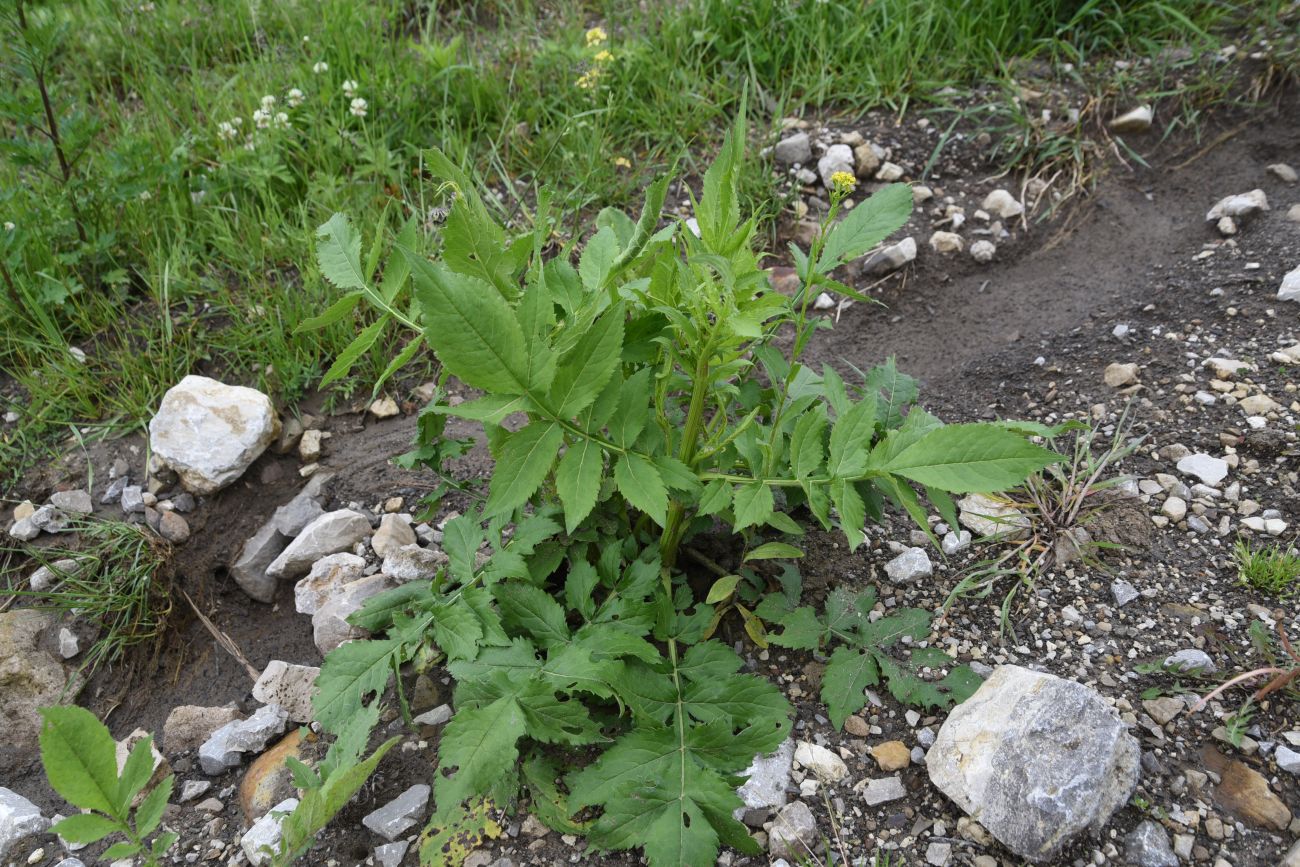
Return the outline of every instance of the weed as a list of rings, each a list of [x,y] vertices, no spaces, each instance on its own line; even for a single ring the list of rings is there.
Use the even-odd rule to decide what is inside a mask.
[[[808,650],[837,644],[824,682],[834,722],[862,707],[864,688],[881,680],[900,701],[944,707],[970,693],[978,679],[940,650],[928,647],[930,615],[907,609],[873,621],[874,592],[833,594],[822,617],[798,604],[798,574],[782,573],[783,593],[769,595],[755,564],[798,558],[799,548],[764,536],[805,532],[792,511],[843,532],[852,549],[864,540],[864,526],[891,502],[927,527],[922,493],[946,516],[954,512],[950,493],[1005,489],[1060,458],[1007,425],[946,425],[917,406],[916,384],[889,362],[848,383],[827,366],[819,375],[799,361],[819,323],[807,311],[822,287],[857,296],[828,276],[840,263],[867,253],[904,222],[912,204],[907,186],[886,187],[837,219],[854,179],[837,177],[826,222],[810,249],[792,248],[802,285],[791,299],[772,291],[752,249],[755,221],[743,219],[738,191],[745,130],[739,121],[705,176],[695,207],[699,235],[660,218],[669,178],[653,183],[639,221],[606,208],[573,266],[567,249],[547,258],[546,198],[530,231],[512,236],[495,222],[467,176],[436,150],[426,162],[455,195],[432,262],[399,235],[379,286],[374,279],[384,237],[381,223],[363,263],[361,238],[346,218],[337,215],[318,230],[320,270],[345,294],[330,311],[364,303],[377,317],[340,358],[351,360],[388,324],[418,331],[446,371],[483,395],[458,405],[432,403],[422,413],[416,462],[439,468],[446,455],[442,423],[449,414],[481,423],[496,462],[484,501],[445,525],[443,546],[451,564],[428,584],[410,585],[372,599],[353,621],[382,638],[346,644],[327,656],[318,681],[317,716],[326,731],[364,741],[348,727],[360,716],[374,718],[391,673],[408,661],[421,668],[443,657],[456,682],[456,714],[441,736],[431,831],[422,846],[428,863],[449,829],[486,828],[487,803],[509,804],[521,788],[538,789],[528,764],[558,750],[562,765],[542,775],[552,818],[569,833],[582,810],[599,811],[584,833],[600,849],[643,848],[651,865],[710,863],[722,842],[752,854],[757,844],[730,815],[740,803],[728,779],[786,736],[790,707],[773,683],[739,672],[740,660],[729,646],[709,637],[732,611],[755,642],[765,641],[765,620],[784,627],[771,641]],[[678,558],[717,521],[743,539],[748,574],[723,574],[700,599]],[[775,337],[785,330],[793,340],[783,352]]]
[[[75,548],[47,548],[18,551],[7,549],[0,553],[30,555],[53,572],[52,584],[40,590],[23,589],[25,580],[15,564],[0,572],[13,598],[29,598],[35,607],[75,614],[82,621],[93,625],[98,635],[82,657],[82,668],[89,673],[102,665],[120,662],[128,650],[162,638],[174,606],[169,573],[170,548],[144,527],[123,522],[96,520],[69,521],[67,528],[79,540]]]
[[[1247,539],[1239,538],[1234,547],[1234,558],[1238,569],[1239,583],[1276,597],[1285,599],[1295,594],[1297,581],[1300,581],[1300,554],[1292,547],[1277,543],[1265,544],[1259,547],[1253,547]]]
[[[77,706],[58,706],[41,709],[43,723],[40,735],[41,757],[49,782],[57,793],[82,811],[55,824],[50,831],[70,843],[88,845],[116,833],[127,838],[104,851],[101,858],[112,861],[143,856],[144,867],[157,867],[178,837],[174,831],[155,835],[173,790],[174,778],[170,773],[154,783],[155,769],[151,735],[136,741],[120,769],[117,763],[117,747],[108,729],[90,712]]]

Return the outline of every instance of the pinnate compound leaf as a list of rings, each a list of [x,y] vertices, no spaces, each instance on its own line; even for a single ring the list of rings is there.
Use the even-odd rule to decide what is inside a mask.
[[[821,694],[822,700],[827,706],[829,716],[834,726],[839,730],[847,717],[862,709],[866,705],[865,689],[879,682],[880,670],[873,651],[842,645],[832,655],[823,676]]]
[[[39,710],[43,720],[39,738],[42,760],[48,780],[56,792],[74,806],[124,819],[126,805],[118,800],[118,778],[115,755],[115,743],[107,728],[88,710],[75,706],[55,706]]]
[[[488,500],[484,508],[484,517],[508,514],[528,500],[536,491],[548,474],[563,442],[563,429],[554,422],[536,421],[519,431],[510,435],[499,452],[490,487]]]
[[[588,438],[581,438],[567,449],[556,470],[555,479],[557,494],[564,508],[566,532],[573,533],[592,511],[598,499],[604,468],[604,451],[598,444]]]
[[[174,776],[168,775],[157,784],[142,801],[135,814],[136,832],[143,837],[147,837],[158,827],[173,790],[174,782]]]
[[[280,852],[289,858],[281,863],[290,863],[316,844],[316,836],[351,799],[370,777],[381,760],[402,739],[396,736],[381,744],[366,760],[343,764],[327,776],[322,785],[305,791],[297,807],[283,820]]]
[[[859,476],[866,467],[874,431],[878,404],[874,395],[869,395],[836,419],[831,431],[829,447],[828,471],[832,477],[850,479]]]
[[[904,477],[933,488],[956,493],[999,491],[1014,487],[1032,473],[1062,459],[1059,454],[1026,441],[1023,437],[997,426],[976,424],[954,424],[933,429],[899,452],[880,468],[885,472]]]
[[[631,504],[649,516],[662,527],[666,522],[668,500],[667,491],[659,472],[654,465],[639,454],[630,452],[621,456],[615,465],[614,476],[619,489]]]
[[[424,315],[425,337],[446,369],[468,385],[499,394],[518,395],[529,391],[534,385],[530,378],[529,347],[517,318],[502,296],[482,280],[455,273],[403,248],[399,248],[411,266],[415,297]]]

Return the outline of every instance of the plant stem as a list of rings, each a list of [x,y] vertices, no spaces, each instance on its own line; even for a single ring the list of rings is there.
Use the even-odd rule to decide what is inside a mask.
[[[692,463],[698,450],[700,434],[704,425],[704,408],[708,398],[708,387],[713,340],[711,336],[706,338],[697,359],[693,378],[691,399],[678,453],[679,459],[689,467]],[[681,539],[685,528],[685,507],[679,499],[670,501],[665,528],[660,540],[660,556],[665,578],[666,592],[671,593],[670,573],[675,566]]]

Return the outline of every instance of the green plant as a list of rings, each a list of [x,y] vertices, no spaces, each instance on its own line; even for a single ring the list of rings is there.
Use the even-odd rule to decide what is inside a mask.
[[[89,673],[103,664],[120,662],[129,649],[158,639],[164,634],[174,603],[171,586],[170,547],[146,528],[120,521],[81,519],[67,521],[66,528],[76,534],[77,546],[34,549],[0,549],[0,553],[16,555],[0,574],[13,598],[29,598],[34,606],[61,612],[74,612],[78,618],[95,626],[99,635],[81,657],[82,668]],[[23,580],[20,569],[30,569],[30,557],[51,570],[54,579],[48,587],[38,591],[21,589]],[[59,567],[60,561],[72,561],[76,566]]]
[[[43,721],[40,737],[41,758],[51,787],[70,804],[85,811],[61,820],[50,830],[71,843],[91,844],[115,833],[127,838],[104,851],[101,857],[109,861],[143,856],[145,867],[156,867],[178,837],[174,832],[165,832],[147,840],[158,829],[173,788],[174,777],[169,774],[160,780],[140,800],[155,773],[151,735],[136,741],[119,772],[115,745],[109,730],[90,712],[77,706],[59,706],[40,709]]]
[[[738,192],[745,129],[738,121],[704,178],[695,209],[699,235],[659,221],[669,179],[652,184],[639,221],[606,209],[573,266],[568,249],[546,259],[549,225],[544,202],[530,232],[511,238],[490,217],[469,179],[438,151],[426,163],[454,192],[437,262],[395,244],[416,301],[408,310],[374,289],[351,223],[337,216],[320,229],[319,261],[325,278],[387,320],[417,328],[450,375],[483,395],[455,406],[435,401],[422,412],[418,443],[424,464],[438,467],[444,419],[453,415],[481,423],[497,463],[484,500],[445,526],[443,546],[450,563],[432,582],[405,586],[372,599],[352,620],[381,638],[347,644],[327,656],[318,681],[317,716],[325,730],[338,733],[362,708],[372,715],[392,676],[408,661],[420,669],[444,658],[456,682],[455,715],[441,736],[432,823],[441,828],[482,813],[483,799],[509,806],[522,788],[553,806],[541,814],[569,832],[581,822],[594,847],[643,850],[652,865],[710,863],[723,843],[753,854],[757,845],[733,818],[735,777],[756,754],[774,750],[790,729],[790,707],[774,684],[740,671],[744,661],[716,638],[719,612],[678,559],[694,539],[721,524],[740,537],[751,561],[794,557],[794,546],[761,541],[773,532],[797,539],[809,519],[843,531],[852,549],[864,540],[864,524],[892,502],[927,528],[922,492],[946,516],[954,512],[949,492],[998,490],[1059,459],[1006,425],[946,425],[915,405],[915,383],[885,364],[849,385],[829,366],[819,374],[799,362],[821,320],[808,317],[808,305],[823,287],[857,296],[830,276],[840,264],[868,252],[905,221],[912,196],[902,184],[888,187],[849,210],[852,176],[837,177],[829,218],[810,250],[790,248],[803,284],[792,299],[771,291],[752,248],[753,220],[742,220]],[[858,621],[849,626],[833,608],[814,644],[836,638],[864,660],[845,678],[863,680],[865,666],[878,665],[894,691],[917,703],[946,704],[965,686],[959,673],[928,687],[919,676],[921,667],[952,663],[946,655],[917,647],[906,666],[883,652],[901,639],[928,637],[928,618],[918,612],[869,624],[864,595],[844,600]],[[808,622],[810,611],[768,605],[770,617]],[[740,582],[713,582],[713,601],[731,600]],[[559,752],[560,768],[538,774],[534,761]],[[852,699],[845,694],[833,707],[838,720]],[[442,857],[426,844],[425,863]]]
[[[1300,579],[1300,552],[1281,544],[1266,544],[1257,548],[1252,546],[1246,539],[1239,538],[1234,547],[1234,557],[1238,571],[1239,583],[1280,598],[1288,598],[1296,592],[1296,584]]]
[[[979,563],[955,585],[944,605],[946,609],[963,596],[986,598],[1004,579],[1012,582],[1000,605],[1000,625],[1004,634],[1010,631],[1010,612],[1019,590],[1030,587],[1045,570],[1078,559],[1093,568],[1102,569],[1100,554],[1118,545],[1091,537],[1088,527],[1105,510],[1115,505],[1111,490],[1129,479],[1122,475],[1105,476],[1140,445],[1144,438],[1132,436],[1127,407],[1108,442],[1098,443],[1098,429],[1083,422],[1071,421],[1053,426],[1017,421],[1003,423],[1026,434],[1041,437],[1060,459],[1029,475],[1022,484],[993,500],[1002,513],[984,517],[998,527],[991,535],[1006,544],[1003,553]],[[1058,444],[1060,437],[1073,434],[1069,445]]]
[[[931,708],[946,708],[971,696],[981,680],[967,665],[953,665],[953,659],[938,648],[922,646],[931,632],[929,612],[905,607],[873,620],[876,595],[874,588],[856,592],[838,588],[829,595],[821,618],[812,607],[789,608],[784,596],[769,595],[755,612],[761,618],[785,627],[781,633],[767,635],[771,644],[808,651],[828,651],[836,644],[822,678],[821,696],[833,724],[840,729],[845,718],[863,708],[866,703],[865,690],[884,682],[892,696],[906,705]],[[926,669],[950,669],[940,680],[928,680],[921,675]],[[903,659],[899,645],[912,645]]]

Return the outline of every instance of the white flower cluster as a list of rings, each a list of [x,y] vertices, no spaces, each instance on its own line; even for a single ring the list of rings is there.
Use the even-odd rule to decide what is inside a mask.
[[[312,68],[313,73],[318,75],[327,72],[329,69],[329,64],[323,61],[319,61],[314,64]]]

